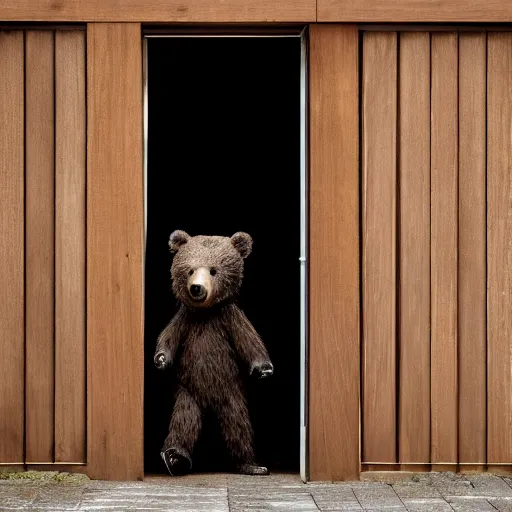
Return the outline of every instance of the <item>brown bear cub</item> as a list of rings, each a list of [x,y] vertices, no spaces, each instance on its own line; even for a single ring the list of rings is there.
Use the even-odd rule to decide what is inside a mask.
[[[203,413],[213,413],[217,419],[228,449],[238,471],[245,474],[268,475],[267,468],[254,464],[253,434],[242,382],[242,365],[255,378],[265,378],[273,374],[273,367],[264,344],[248,319],[235,303],[242,281],[244,260],[252,250],[252,239],[247,233],[238,232],[231,237],[213,236],[190,236],[181,230],[171,233],[169,248],[174,255],[171,271],[173,293],[181,303],[178,312],[159,336],[154,361],[159,370],[176,364],[178,387],[168,433],[161,454],[171,475],[182,475],[191,471],[193,447],[200,436]]]

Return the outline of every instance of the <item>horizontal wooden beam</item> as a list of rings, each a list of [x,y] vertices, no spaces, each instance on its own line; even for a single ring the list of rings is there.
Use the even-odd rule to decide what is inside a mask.
[[[317,0],[317,22],[389,22],[393,23],[410,22],[445,22],[454,23],[477,22],[512,22],[512,0],[439,0],[430,2],[422,0]]]
[[[83,1],[79,0],[0,0],[0,20],[8,22],[120,22],[169,23],[232,23],[319,22],[400,23],[404,22],[425,23],[446,22],[450,23],[495,22],[504,23],[512,21],[512,0],[438,0],[432,3],[421,0],[264,0],[225,0],[221,2],[210,0],[104,0]]]
[[[226,0],[222,1],[206,0],[82,0],[0,0],[0,21],[65,22],[90,22],[95,21],[168,23],[173,22],[194,22],[198,23],[219,22],[227,23],[246,22],[310,22],[316,20],[316,0]]]

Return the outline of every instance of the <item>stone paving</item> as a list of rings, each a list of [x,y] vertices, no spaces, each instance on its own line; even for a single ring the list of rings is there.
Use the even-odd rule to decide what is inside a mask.
[[[365,481],[334,483],[327,482],[303,484],[298,476],[278,474],[267,477],[254,477],[221,474],[211,475],[194,475],[180,478],[148,477],[142,482],[112,482],[83,480],[78,482],[47,480],[0,480],[0,511],[16,510],[45,511],[81,510],[114,511],[153,510],[179,512],[250,512],[287,511],[311,512],[322,511],[409,511],[413,512],[448,511],[512,511],[512,479],[489,474],[456,475],[452,473],[427,473],[427,474],[392,476],[384,477],[379,481]]]

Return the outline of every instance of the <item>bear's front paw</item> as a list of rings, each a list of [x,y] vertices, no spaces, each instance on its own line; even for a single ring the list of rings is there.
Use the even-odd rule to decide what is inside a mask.
[[[269,361],[261,362],[253,363],[251,368],[250,375],[255,377],[259,379],[263,379],[269,377],[273,375],[273,364]]]
[[[166,351],[162,350],[158,351],[157,351],[154,357],[154,363],[157,368],[161,370],[165,369],[170,363],[170,358]]]

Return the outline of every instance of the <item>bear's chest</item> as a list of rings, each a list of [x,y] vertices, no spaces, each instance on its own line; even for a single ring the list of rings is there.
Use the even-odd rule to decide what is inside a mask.
[[[179,373],[180,379],[195,395],[208,396],[219,396],[225,391],[226,387],[233,384],[238,375],[238,367],[235,354],[231,346],[228,334],[219,324],[200,324],[191,326],[183,342]]]

